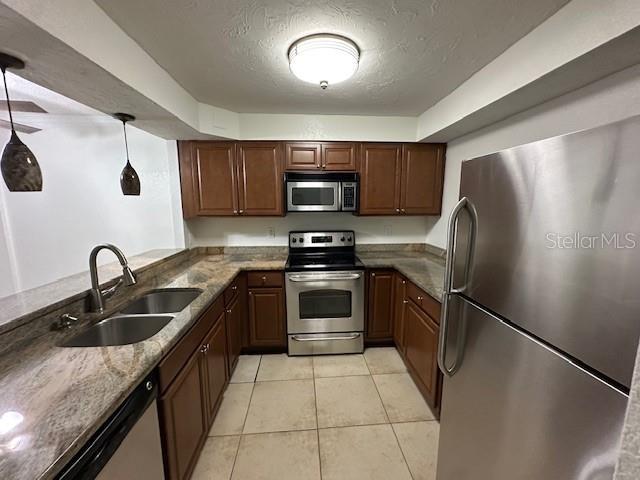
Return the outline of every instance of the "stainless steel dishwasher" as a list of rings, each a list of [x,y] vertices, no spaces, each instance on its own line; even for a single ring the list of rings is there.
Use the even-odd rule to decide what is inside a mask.
[[[153,376],[149,376],[142,382],[117,410],[93,436],[56,478],[60,480],[96,479],[101,480],[164,480],[163,461],[157,407],[157,386]]]

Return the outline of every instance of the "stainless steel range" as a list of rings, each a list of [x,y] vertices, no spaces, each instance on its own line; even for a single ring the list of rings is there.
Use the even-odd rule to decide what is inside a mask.
[[[364,348],[364,266],[355,254],[355,235],[353,231],[324,232],[298,232],[289,233],[289,255],[286,266],[286,285],[288,348],[289,355],[331,354],[346,353],[362,353]]]

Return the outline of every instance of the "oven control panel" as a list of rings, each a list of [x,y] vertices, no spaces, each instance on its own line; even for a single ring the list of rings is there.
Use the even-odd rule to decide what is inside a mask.
[[[353,231],[340,231],[338,232],[290,232],[289,237],[289,248],[316,248],[320,247],[324,248],[339,247],[355,247],[355,235]]]

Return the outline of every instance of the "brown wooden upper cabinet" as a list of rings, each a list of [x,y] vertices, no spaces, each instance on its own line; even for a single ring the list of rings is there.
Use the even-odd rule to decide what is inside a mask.
[[[360,202],[359,213],[365,215],[392,215],[400,212],[400,181],[402,150],[401,144],[363,144],[361,148],[360,175]]]
[[[366,143],[361,146],[360,161],[360,203],[359,214],[364,215],[421,215],[440,214],[441,206],[444,166],[444,144],[400,144]]]
[[[283,177],[281,144],[277,142],[244,142],[238,144],[239,214],[253,216],[278,216],[284,214],[283,193]]]
[[[289,142],[285,144],[285,166],[286,170],[315,170],[338,171],[357,171],[357,144],[348,142]]]
[[[191,218],[197,216],[232,216],[236,215],[257,216],[277,216],[284,215],[283,189],[283,161],[282,146],[280,142],[232,142],[180,141],[179,146],[181,182],[184,218]]]

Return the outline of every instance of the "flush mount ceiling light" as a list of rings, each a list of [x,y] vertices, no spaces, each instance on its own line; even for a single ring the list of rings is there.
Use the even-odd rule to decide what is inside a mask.
[[[336,84],[349,78],[357,71],[360,53],[356,44],[349,39],[338,35],[328,34],[318,34],[300,38],[289,47],[288,55],[291,72],[302,81],[318,85],[325,90],[329,84]]]
[[[126,123],[130,121],[134,121],[135,117],[132,115],[124,113],[114,113],[113,117],[119,120],[123,123],[123,127],[126,156],[126,164],[121,173],[120,180],[121,188],[123,195],[128,195],[139,196],[141,190],[140,179],[135,169],[130,164],[126,131]]]
[[[0,167],[4,181],[8,188],[12,192],[41,191],[43,183],[41,169],[34,154],[19,138],[16,133],[8,91],[6,80],[6,68],[20,69],[24,68],[24,62],[17,58],[7,54],[0,53],[0,69],[2,73],[11,130],[11,136],[9,141],[4,148],[0,162]]]

